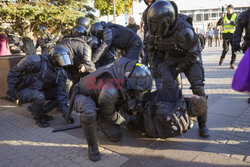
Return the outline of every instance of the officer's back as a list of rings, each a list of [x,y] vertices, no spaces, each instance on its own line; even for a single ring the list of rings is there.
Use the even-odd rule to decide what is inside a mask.
[[[134,35],[136,35],[131,29],[124,27],[120,25],[111,23],[107,23],[106,27],[104,28],[110,28],[112,31],[112,38],[113,36],[112,45],[113,47],[125,50],[131,47],[134,37]],[[104,31],[105,33],[105,30]]]

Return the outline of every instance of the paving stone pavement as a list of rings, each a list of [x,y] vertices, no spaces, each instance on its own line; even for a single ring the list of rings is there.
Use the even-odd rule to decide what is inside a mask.
[[[66,124],[58,112],[54,111],[50,114],[54,115],[54,120],[50,122],[51,127],[47,128],[38,128],[35,124],[25,107],[18,107],[14,104],[4,100],[0,99],[0,167],[38,167],[43,166],[50,167],[76,167],[80,166],[85,167],[91,166],[114,167],[157,166],[161,167],[170,166],[183,166],[187,167],[200,166],[250,166],[250,110],[246,94],[236,92],[231,89],[232,78],[235,70],[229,69],[229,64],[231,55],[227,55],[223,66],[218,66],[219,57],[221,53],[221,48],[205,48],[203,55],[206,79],[206,92],[208,96],[208,125],[211,131],[211,136],[207,139],[203,139],[199,137],[197,124],[182,137],[178,137],[166,139],[151,139],[144,136],[136,131],[129,131],[123,128],[123,135],[121,141],[114,143],[110,142],[102,133],[99,133],[101,157],[101,161],[93,163],[87,158],[86,141],[83,136],[81,129],[76,129],[68,131],[55,133],[51,133],[53,128],[58,127],[65,126]],[[183,80],[184,86],[183,90],[184,94],[191,94],[190,85],[183,74]],[[238,54],[236,66],[242,56],[242,54]],[[79,121],[77,114],[73,114],[77,121]]]

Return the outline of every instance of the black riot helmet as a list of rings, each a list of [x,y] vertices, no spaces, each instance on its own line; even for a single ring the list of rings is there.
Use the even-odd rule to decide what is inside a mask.
[[[72,36],[76,37],[85,36],[87,35],[87,31],[85,27],[81,25],[78,25],[74,27],[72,31]]]
[[[149,93],[152,87],[152,77],[151,73],[149,69],[146,65],[140,63],[136,63],[133,70],[132,71],[126,78],[126,89],[129,90],[135,90],[135,98],[140,101],[142,101],[146,94]]]
[[[151,35],[156,36],[162,36],[167,35],[169,31],[174,25],[176,21],[177,17],[177,13],[176,9],[172,3],[168,1],[162,0],[155,2],[149,9],[147,14],[147,18],[149,27],[149,31]]]
[[[101,43],[101,41],[98,37],[94,36],[89,36],[88,38],[88,42],[89,46],[93,49],[91,50],[95,50],[94,51],[98,49]]]
[[[61,45],[57,45],[50,49],[49,54],[50,58],[52,61],[53,65],[62,67],[71,66],[73,65],[73,62],[72,57],[69,50],[65,47]]]
[[[105,28],[105,22],[97,22],[93,24],[91,28],[91,34],[95,36],[97,36],[97,37],[102,39],[103,37],[103,32]]]
[[[89,29],[90,25],[90,20],[86,17],[80,17],[79,19],[78,17],[77,24],[77,25],[81,25],[85,27],[87,29]]]

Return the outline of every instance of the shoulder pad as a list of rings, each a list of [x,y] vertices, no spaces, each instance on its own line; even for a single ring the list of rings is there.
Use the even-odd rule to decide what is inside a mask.
[[[34,65],[40,63],[41,59],[42,58],[38,55],[31,55],[29,56],[28,56],[22,59],[17,65],[17,67],[23,67],[24,68],[31,64]]]
[[[183,14],[178,14],[177,24],[179,24],[185,27],[192,27],[192,18]]]
[[[188,49],[192,48],[196,43],[197,45],[198,39],[198,38],[196,34],[194,33],[193,29],[189,28],[183,28],[181,31],[177,32],[176,37],[177,40],[180,47],[184,49]]]
[[[108,22],[105,26],[105,28],[108,27],[114,26],[114,24],[110,22]]]

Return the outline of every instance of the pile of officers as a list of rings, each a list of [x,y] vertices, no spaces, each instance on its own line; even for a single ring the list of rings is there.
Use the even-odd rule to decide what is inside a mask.
[[[192,26],[192,18],[178,13],[177,5],[173,1],[162,0],[155,2],[149,0],[145,3],[149,5],[142,16],[145,23],[145,41],[141,41],[138,35],[128,28],[113,23],[97,22],[92,25],[86,17],[80,18],[70,34],[66,36],[55,45],[41,55],[31,55],[26,57],[8,72],[8,90],[6,98],[12,101],[18,99],[20,103],[31,103],[27,108],[31,113],[39,127],[49,127],[49,122],[54,118],[46,114],[56,107],[62,112],[62,118],[66,117],[68,108],[74,107],[76,111],[80,113],[80,120],[88,145],[88,155],[91,161],[97,161],[101,159],[98,147],[97,127],[112,141],[119,141],[122,135],[121,126],[139,130],[145,132],[148,137],[163,138],[181,135],[194,125],[192,117],[197,117],[199,126],[199,136],[204,137],[209,137],[209,131],[206,126],[207,118],[207,112],[206,97],[204,89],[204,71],[201,56],[201,46]],[[183,72],[190,83],[193,94],[184,98],[181,88],[178,84],[177,76]],[[140,63],[143,49],[147,53],[146,64]],[[116,55],[115,49],[123,50],[124,54],[118,59]],[[73,123],[74,119],[70,117],[66,122]],[[152,90],[152,83],[156,83],[156,90]],[[68,106],[69,98],[72,103]]]

